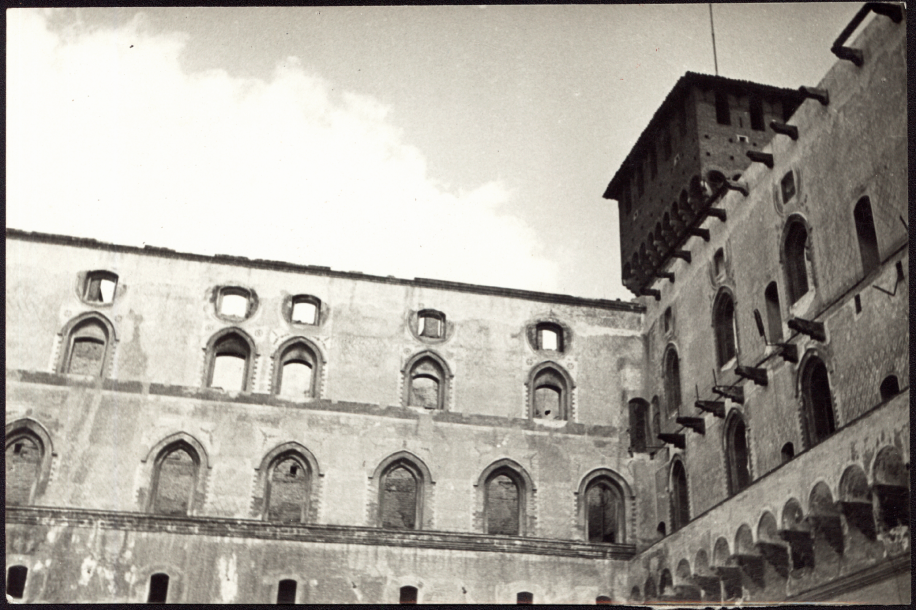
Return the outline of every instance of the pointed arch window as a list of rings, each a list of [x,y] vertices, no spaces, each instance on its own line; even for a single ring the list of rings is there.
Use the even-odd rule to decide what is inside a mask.
[[[74,322],[67,333],[65,348],[61,364],[61,372],[66,373],[94,376],[102,376],[109,360],[110,345],[113,337],[113,328],[101,315],[92,314]]]
[[[673,346],[670,346],[666,352],[664,362],[664,371],[665,397],[669,414],[678,413],[682,401],[681,394],[681,383],[679,357],[677,351]]]
[[[415,356],[409,361],[406,367],[405,394],[405,404],[432,410],[444,410],[446,405],[450,375],[444,361],[429,351]]]
[[[745,489],[751,482],[749,448],[747,436],[747,428],[743,418],[739,415],[733,412],[726,426],[725,436],[729,491],[733,495]]]
[[[431,473],[423,461],[415,455],[406,451],[400,451],[384,459],[376,468],[371,477],[373,494],[377,491],[377,502],[369,511],[376,515],[375,524],[380,528],[416,530],[428,529],[432,524],[424,509],[426,498],[432,494],[433,482]]]
[[[734,302],[731,294],[723,290],[716,299],[714,307],[714,325],[717,362],[720,367],[726,366],[737,355],[735,320],[735,311]]]
[[[529,411],[530,417],[534,419],[565,420],[569,419],[569,410],[571,383],[569,376],[557,365],[551,363],[540,365],[533,370],[528,384],[530,398]]]
[[[585,512],[587,541],[595,543],[623,543],[625,539],[624,533],[625,525],[625,510],[624,497],[618,485],[608,477],[601,476],[590,482],[586,488],[585,497],[586,510]]]
[[[776,282],[770,282],[765,289],[765,300],[767,316],[767,326],[769,342],[774,343],[782,342],[783,338],[782,321],[779,300],[778,288]]]
[[[877,268],[880,262],[880,256],[870,200],[867,196],[861,198],[857,203],[854,209],[853,216],[864,275],[868,275],[873,269]]]
[[[267,487],[265,491],[266,517],[268,521],[290,523],[301,523],[307,521],[312,473],[308,461],[302,456],[294,452],[287,452],[277,457],[269,467]]]
[[[826,439],[835,431],[836,427],[831,391],[827,369],[823,361],[815,356],[811,356],[806,363],[801,375],[801,388],[804,430],[807,447],[811,447]]]
[[[687,524],[690,520],[689,501],[686,472],[682,462],[679,460],[675,460],[671,472],[671,488],[672,532],[679,530]]]
[[[528,531],[527,516],[528,496],[534,492],[533,484],[529,477],[517,463],[504,458],[485,469],[478,481],[478,490],[482,487],[483,497],[482,525],[484,533],[495,535],[524,536]]]
[[[6,505],[28,505],[32,503],[41,480],[42,470],[42,464],[44,460],[43,444],[37,436],[28,432],[23,431],[7,437],[6,444],[5,491]]]
[[[308,341],[303,338],[295,338],[281,345],[274,357],[275,365],[274,393],[284,398],[291,399],[298,399],[315,397],[319,396],[318,387],[321,375],[321,366],[322,360],[319,356],[316,348]]]
[[[152,497],[152,513],[174,516],[186,516],[192,514],[200,466],[200,458],[195,450],[187,443],[179,441],[162,450],[156,460],[155,466]]]
[[[239,330],[231,330],[215,336],[210,342],[208,350],[208,360],[207,387],[229,391],[247,391],[252,368],[253,342]]]
[[[783,253],[786,271],[788,290],[790,301],[792,305],[808,292],[809,287],[806,256],[808,237],[808,230],[801,221],[796,219],[791,222],[786,234]]]

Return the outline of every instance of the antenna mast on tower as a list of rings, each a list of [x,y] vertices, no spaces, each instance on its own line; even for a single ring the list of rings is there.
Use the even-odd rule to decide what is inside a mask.
[[[713,53],[714,57],[715,75],[718,76],[718,71],[716,51],[715,38],[713,16],[712,3],[708,3],[711,29]]]

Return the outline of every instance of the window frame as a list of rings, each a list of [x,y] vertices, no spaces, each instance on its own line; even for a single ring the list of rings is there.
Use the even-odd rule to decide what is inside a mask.
[[[629,512],[633,504],[634,498],[630,487],[626,480],[617,472],[609,468],[602,467],[592,470],[582,478],[576,491],[577,503],[577,521],[582,533],[582,538],[585,542],[589,542],[588,517],[588,491],[596,485],[607,485],[617,494],[621,507],[617,526],[618,540],[613,543],[598,542],[595,544],[627,544],[629,528]]]
[[[254,314],[258,306],[258,301],[256,293],[253,289],[238,284],[217,286],[214,290],[214,313],[219,319],[232,322],[241,322],[250,319]],[[244,316],[238,316],[230,314],[223,314],[222,309],[223,299],[227,296],[241,296],[245,298],[247,302],[246,310]]]
[[[833,396],[834,392],[826,362],[816,350],[809,350],[798,369],[798,395],[801,402],[802,416],[802,436],[807,450],[823,442],[835,434],[839,427],[838,422],[838,411]],[[822,404],[815,402],[811,386],[815,372],[818,367],[823,367],[827,390],[826,396],[827,402]],[[818,430],[818,414],[815,409],[828,408],[824,413],[824,422],[829,430],[823,431]],[[816,392],[817,396],[823,396],[823,392]]]
[[[868,196],[864,195],[857,200],[852,213],[855,236],[863,271],[863,277],[868,276],[871,272],[880,267],[881,257],[873,210]]]
[[[650,403],[642,398],[637,397],[628,400],[629,427],[630,437],[629,446],[629,450],[634,453],[645,453],[650,451],[652,436],[652,428]],[[641,446],[636,442],[639,438],[637,433],[641,430],[645,436],[644,442]]]
[[[189,502],[187,516],[194,516],[199,509],[204,505],[206,497],[206,486],[209,470],[211,466],[207,452],[202,444],[193,436],[184,432],[177,432],[161,440],[152,447],[141,461],[145,466],[144,474],[149,483],[149,489],[141,491],[141,495],[147,491],[144,509],[144,513],[156,515],[160,514],[155,511],[155,502],[158,491],[161,464],[166,457],[176,449],[180,448],[184,450],[195,460],[196,470],[193,491]]]
[[[108,270],[94,270],[86,272],[82,278],[80,289],[80,297],[81,301],[92,306],[99,307],[111,307],[117,299],[119,278],[118,274]],[[90,298],[89,293],[94,280],[114,282],[114,287],[112,293],[111,301],[97,300]]]
[[[518,518],[519,530],[516,536],[521,537],[533,536],[535,527],[534,517],[528,514],[529,507],[533,505],[533,498],[536,491],[533,481],[527,471],[517,462],[508,458],[503,458],[492,463],[482,471],[475,486],[477,490],[479,511],[477,515],[480,531],[486,535],[512,536],[508,534],[489,534],[488,530],[489,486],[490,481],[501,475],[506,475],[515,482],[518,492]]]
[[[732,292],[725,288],[721,288],[718,293],[713,303],[713,316],[712,323],[717,367],[721,370],[728,368],[737,362],[737,358],[740,352],[739,347],[736,308],[736,301]],[[723,310],[729,303],[732,311],[729,318],[730,324],[722,318],[726,315]],[[728,353],[729,344],[725,343],[728,339],[725,331],[730,328],[730,338],[731,354]]]
[[[381,460],[369,477],[370,485],[370,497],[373,501],[370,505],[371,525],[382,529],[385,491],[384,486],[386,476],[395,469],[403,467],[413,474],[417,484],[416,488],[417,492],[414,528],[405,530],[396,529],[392,531],[419,531],[431,529],[433,524],[431,511],[426,507],[433,494],[435,482],[427,465],[418,455],[409,451],[403,450],[392,454]]]
[[[669,344],[664,352],[663,363],[663,375],[667,416],[679,413],[680,406],[683,404],[680,370],[680,366],[678,350],[674,344]]]
[[[203,385],[204,389],[227,392],[251,392],[253,387],[255,363],[259,355],[256,349],[256,344],[246,332],[237,327],[227,327],[212,335],[204,349],[206,357],[206,361]],[[229,353],[222,353],[217,351],[223,342],[227,341],[232,335],[236,335],[240,342],[247,346],[249,352],[244,356],[245,366],[242,388],[238,390],[212,387],[213,377],[217,358],[222,355],[234,355]]]
[[[324,367],[326,361],[322,352],[314,342],[303,336],[294,336],[284,341],[274,352],[272,359],[272,365],[273,371],[271,383],[271,395],[284,400],[298,401],[303,399],[307,401],[321,398]],[[312,368],[309,391],[305,396],[296,398],[281,395],[282,386],[283,368],[286,364],[301,361],[297,359],[286,360],[288,354],[298,348],[303,349],[308,357],[308,363]]]
[[[22,438],[27,437],[36,443],[41,454],[38,473],[29,495],[28,505],[33,504],[35,500],[44,494],[49,481],[52,461],[56,454],[53,449],[52,442],[50,435],[43,425],[31,418],[20,418],[5,425],[5,450]]]
[[[195,448],[189,443],[183,440],[176,440],[159,451],[153,466],[153,479],[151,485],[149,512],[155,515],[183,517],[193,516],[196,508],[195,502],[199,483],[201,476],[201,460]],[[162,467],[166,459],[172,454],[183,450],[191,459],[195,465],[193,481],[189,491],[187,509],[185,515],[169,515],[157,510],[158,493],[160,488]]]
[[[280,444],[264,455],[256,471],[257,475],[256,488],[260,494],[254,498],[253,504],[255,508],[252,517],[264,521],[269,521],[269,491],[273,469],[288,458],[293,457],[304,464],[308,472],[308,484],[307,495],[301,523],[313,523],[317,521],[317,502],[313,500],[319,496],[321,484],[324,474],[317,460],[312,452],[300,443],[292,441]]]
[[[672,461],[669,477],[669,490],[671,517],[671,534],[681,529],[691,522],[690,513],[689,485],[686,468],[683,462],[679,457],[675,457]],[[683,486],[679,483],[682,479]],[[682,477],[678,476],[681,472]]]
[[[528,396],[527,415],[528,420],[543,421],[551,421],[544,417],[535,417],[535,406],[537,390],[542,387],[551,387],[544,378],[551,375],[562,385],[559,389],[559,407],[561,411],[560,416],[550,419],[565,421],[574,421],[573,392],[575,385],[571,376],[562,366],[553,361],[545,361],[532,368],[526,382],[526,392]]]
[[[438,411],[448,411],[449,401],[453,375],[445,360],[438,354],[430,350],[425,350],[415,354],[407,360],[401,370],[403,389],[402,401],[404,407],[415,407]],[[417,370],[427,362],[431,362],[439,377],[438,381],[437,404],[435,408],[424,407],[420,405],[411,405],[411,399],[414,379],[421,376],[429,377],[430,375],[423,373],[413,374]]]
[[[723,436],[724,452],[726,463],[726,470],[729,496],[735,495],[748,488],[754,482],[752,464],[749,435],[749,428],[744,417],[737,409],[733,407],[726,420]],[[736,437],[739,426],[743,427],[745,436],[744,451],[746,473],[747,481],[742,481],[737,452]]]
[[[769,334],[768,340],[769,344],[782,343],[784,338],[783,325],[783,319],[780,302],[778,285],[776,281],[772,281],[767,284],[764,293],[764,303],[767,316],[767,330]]]
[[[263,498],[263,520],[267,522],[288,524],[293,523],[307,523],[309,519],[309,511],[311,502],[313,473],[310,461],[294,449],[290,449],[273,458],[267,468],[265,475],[265,482]],[[303,470],[305,474],[304,493],[304,499],[299,508],[299,521],[272,520],[270,517],[271,499],[273,488],[273,478],[278,466],[290,460],[295,461]]]
[[[416,330],[415,335],[420,339],[426,341],[437,342],[444,341],[447,337],[447,327],[446,316],[443,312],[433,309],[424,309],[416,312]],[[424,334],[426,318],[438,321],[439,325],[439,334],[435,336]]]
[[[307,294],[299,294],[291,297],[289,302],[288,311],[286,317],[289,324],[299,327],[307,327],[320,326],[322,322],[324,310],[323,303],[318,297]],[[315,308],[315,313],[313,322],[304,322],[295,320],[294,316],[295,307],[300,304],[312,304]]]
[[[61,339],[61,346],[57,370],[59,374],[70,375],[78,375],[104,379],[107,378],[113,361],[114,348],[117,343],[117,337],[114,325],[109,321],[107,317],[97,312],[86,312],[67,322],[58,335]],[[75,343],[83,338],[80,334],[84,328],[94,324],[100,326],[105,338],[99,373],[94,375],[87,375],[80,373],[70,373],[70,367]],[[90,340],[97,341],[97,337],[86,336]]]
[[[813,264],[809,261],[812,255],[811,248],[811,231],[809,225],[799,216],[793,215],[786,222],[784,229],[780,251],[785,276],[789,308],[793,307],[814,289]],[[799,244],[800,236],[799,231],[804,231],[804,241]]]

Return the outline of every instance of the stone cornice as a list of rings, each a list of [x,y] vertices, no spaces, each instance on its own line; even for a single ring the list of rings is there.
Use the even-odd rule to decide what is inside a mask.
[[[636,551],[632,545],[610,544],[592,544],[579,541],[533,538],[494,536],[480,534],[431,531],[384,530],[377,528],[350,526],[306,524],[282,524],[251,520],[209,517],[170,517],[150,514],[51,507],[10,507],[6,509],[6,525],[87,527],[127,531],[164,533],[168,534],[273,540],[313,543],[352,544],[376,546],[420,548],[480,552],[511,553],[593,560],[598,559],[630,560]]]

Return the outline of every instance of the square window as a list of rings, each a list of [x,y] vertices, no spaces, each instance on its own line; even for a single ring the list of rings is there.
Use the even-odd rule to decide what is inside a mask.
[[[297,323],[313,325],[317,323],[318,311],[318,307],[315,303],[308,301],[294,301],[292,307],[291,318],[292,322]]]
[[[437,338],[442,337],[442,321],[435,317],[427,315],[419,317],[419,334],[424,337]]]
[[[86,301],[94,303],[109,304],[113,302],[117,283],[117,275],[106,272],[94,272],[87,275],[83,296]]]
[[[220,297],[219,312],[222,316],[241,318],[245,318],[247,314],[248,304],[248,298],[246,294],[231,292],[223,292]]]

